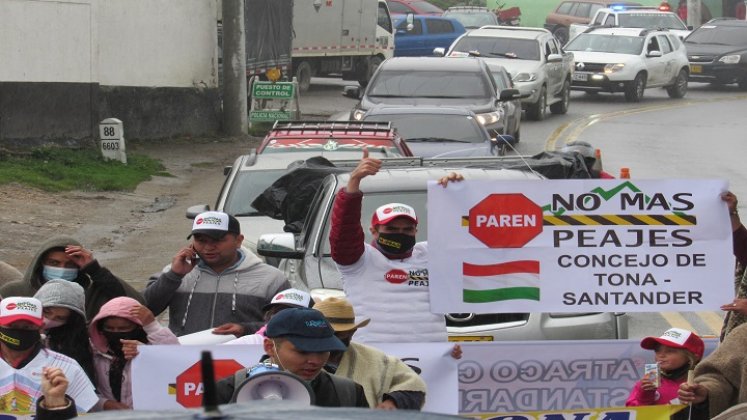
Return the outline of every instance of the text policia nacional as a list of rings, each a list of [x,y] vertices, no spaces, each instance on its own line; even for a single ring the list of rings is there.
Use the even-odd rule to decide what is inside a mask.
[[[558,268],[571,268],[592,269],[593,285],[601,290],[597,292],[563,292],[563,304],[571,306],[596,305],[660,305],[667,304],[681,305],[702,304],[702,293],[694,290],[650,290],[671,280],[661,279],[648,270],[665,267],[704,267],[706,263],[705,254],[684,253],[656,253],[657,248],[680,248],[684,251],[694,243],[688,226],[659,227],[645,226],[628,228],[596,226],[590,229],[553,229],[553,248],[577,247],[579,254],[562,254],[557,259]],[[669,198],[662,194],[646,195],[642,193],[619,195],[619,209],[624,212],[631,210],[645,212],[649,211],[684,212],[693,210],[692,193],[678,193]],[[577,196],[553,195],[552,211],[577,209],[593,211],[601,206],[601,200],[597,194],[588,193]],[[594,249],[614,247],[618,252],[594,253]],[[624,288],[639,287],[646,290],[632,291],[615,291],[615,288]]]

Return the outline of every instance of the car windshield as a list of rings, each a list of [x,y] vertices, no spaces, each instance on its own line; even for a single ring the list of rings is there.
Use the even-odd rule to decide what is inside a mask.
[[[464,72],[444,71],[403,71],[385,70],[378,73],[367,95],[372,97],[427,98],[487,98],[491,96],[490,90],[485,78],[477,71]]]
[[[599,34],[582,34],[577,36],[563,48],[568,51],[616,53],[620,54],[639,55],[642,51],[644,38],[636,36],[605,35]]]
[[[286,169],[271,170],[239,171],[234,180],[229,191],[224,207],[223,212],[237,216],[255,216],[262,215],[250,205],[262,192],[281,176],[286,173]]]
[[[416,237],[416,241],[423,241],[427,240],[427,230],[428,222],[426,208],[426,191],[390,191],[385,193],[366,193],[363,198],[361,216],[361,221],[366,237],[366,242],[370,242],[372,238],[368,228],[371,222],[371,216],[375,209],[385,204],[394,202],[405,203],[413,207],[417,215],[419,228]],[[323,247],[323,256],[328,258],[331,254],[329,240],[329,232],[331,221],[327,220],[325,227]]]
[[[528,60],[540,60],[540,55],[539,44],[536,40],[524,39],[489,37],[466,36],[460,39],[453,49],[453,51],[467,53],[474,51],[479,52],[481,57],[503,57]]]
[[[686,38],[686,43],[707,44],[712,44],[736,46],[743,46],[747,45],[747,27],[733,27],[723,26],[703,25]]]
[[[427,114],[385,114],[365,117],[365,121],[391,121],[392,125],[406,141],[413,139],[426,139],[431,138],[452,140],[462,142],[481,143],[486,141],[486,136],[479,125],[471,115]]]
[[[654,29],[661,28],[681,30],[687,30],[687,28],[682,21],[672,14],[655,14],[620,14],[618,18],[620,27],[645,28]]]
[[[481,13],[465,13],[453,12],[443,15],[446,17],[453,18],[460,22],[465,28],[472,29],[481,27],[487,25],[494,25],[498,23],[495,15],[489,12]]]

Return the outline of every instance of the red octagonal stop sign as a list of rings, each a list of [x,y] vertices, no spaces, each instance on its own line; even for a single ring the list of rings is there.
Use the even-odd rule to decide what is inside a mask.
[[[193,408],[202,406],[203,386],[201,368],[201,362],[198,361],[176,377],[176,399],[178,403],[187,408]],[[215,381],[217,381],[234,374],[238,370],[245,367],[232,359],[214,360]]]
[[[542,232],[542,211],[540,207],[522,194],[491,194],[469,210],[469,233],[491,248],[517,248],[523,246]]]

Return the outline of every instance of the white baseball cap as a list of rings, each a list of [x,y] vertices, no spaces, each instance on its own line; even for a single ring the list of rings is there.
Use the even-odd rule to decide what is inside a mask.
[[[8,297],[0,301],[0,325],[6,326],[16,321],[23,320],[28,321],[38,326],[43,325],[43,315],[41,302],[37,299],[29,297]]]
[[[271,301],[271,302],[263,307],[263,311],[266,311],[274,305],[284,305],[294,307],[310,308],[314,306],[314,301],[309,293],[295,288],[291,288],[282,291],[276,294]]]

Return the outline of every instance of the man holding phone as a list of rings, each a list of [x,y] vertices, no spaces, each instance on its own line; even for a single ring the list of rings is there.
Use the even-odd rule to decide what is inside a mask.
[[[264,324],[262,308],[267,305],[275,294],[291,286],[279,270],[262,262],[257,256],[242,248],[243,237],[237,218],[222,212],[210,211],[199,214],[194,220],[192,230],[189,236],[192,240],[191,244],[181,249],[174,257],[168,270],[161,273],[157,279],[150,281],[144,293],[147,306],[156,315],[169,308],[169,328],[178,336],[217,327],[212,331],[217,334],[232,334],[238,336],[253,333]]]

